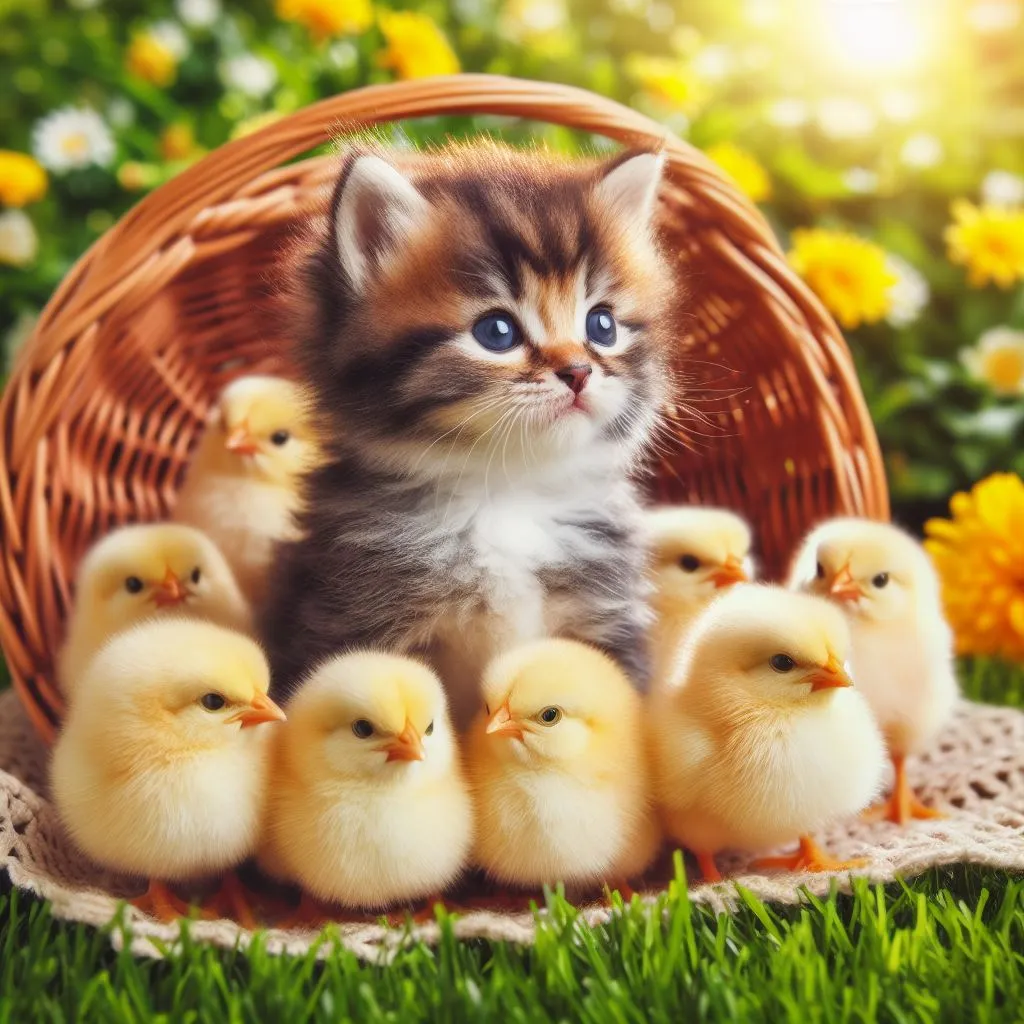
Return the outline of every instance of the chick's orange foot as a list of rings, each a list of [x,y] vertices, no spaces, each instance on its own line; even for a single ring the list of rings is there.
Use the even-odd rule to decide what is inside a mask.
[[[810,836],[800,837],[798,849],[793,854],[756,859],[751,866],[756,870],[773,869],[819,872],[832,871],[842,871],[864,866],[868,862],[862,858],[843,861],[833,858],[819,847]]]
[[[941,819],[947,816],[943,813],[922,803],[910,787],[906,774],[904,758],[896,756],[892,758],[895,776],[892,793],[887,799],[865,811],[863,817],[868,820],[877,821],[888,821],[900,825],[912,820],[924,820]]]
[[[694,851],[694,855],[698,865],[702,877],[705,882],[712,883],[723,881],[723,877],[719,870],[715,861],[714,853]]]
[[[252,896],[235,872],[231,872],[224,877],[219,889],[204,904],[204,908],[208,908],[219,916],[231,918],[243,927],[250,930],[258,927],[258,918],[253,906]]]
[[[216,915],[195,905],[189,903],[179,897],[163,882],[151,880],[147,890],[144,894],[132,900],[131,904],[143,912],[164,922],[168,922],[184,917],[189,917],[196,914],[205,919],[214,919]]]

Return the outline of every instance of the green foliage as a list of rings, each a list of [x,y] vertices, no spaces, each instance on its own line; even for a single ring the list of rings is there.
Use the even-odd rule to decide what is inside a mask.
[[[943,240],[953,198],[977,199],[989,171],[1023,175],[1024,17],[985,27],[977,3],[937,4],[899,36],[900,24],[841,23],[841,8],[920,7],[906,0],[887,5],[739,0],[672,5],[610,0],[482,0],[383,2],[366,9],[358,32],[335,28],[324,37],[278,16],[273,0],[208,0],[216,19],[197,25],[185,0],[1,0],[0,5],[0,114],[7,148],[29,153],[39,120],[67,105],[91,107],[103,117],[113,135],[114,155],[105,165],[50,174],[48,196],[26,210],[39,237],[39,252],[25,267],[0,267],[0,333],[14,327],[10,349],[75,260],[143,194],[262,116],[287,114],[330,94],[395,77],[380,59],[386,40],[374,15],[390,6],[424,12],[436,21],[464,68],[567,82],[609,95],[644,111],[702,147],[735,142],[767,170],[772,194],[761,204],[785,244],[794,228],[814,225],[852,229],[906,260],[924,276],[932,297],[917,317],[898,327],[885,322],[848,331],[886,456],[896,499],[940,500],[995,469],[1024,470],[1024,418],[1019,397],[1000,398],[965,372],[958,355],[993,325],[1024,327],[1024,289],[969,288],[963,268],[949,264]],[[487,130],[522,140],[536,134],[562,149],[594,144],[567,131],[483,117],[428,119],[401,128],[414,143]],[[127,67],[132,40],[170,22],[184,44],[169,83],[155,83]],[[231,76],[227,62],[240,57],[259,58],[262,70]],[[360,10],[358,0],[323,1],[323,9]],[[900,60],[923,40],[920,61]],[[167,149],[165,133],[173,126],[180,146]],[[899,47],[886,45],[888,31],[897,32]]]

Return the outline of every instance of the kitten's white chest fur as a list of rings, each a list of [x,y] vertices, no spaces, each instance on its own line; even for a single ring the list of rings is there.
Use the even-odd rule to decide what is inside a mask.
[[[594,558],[600,543],[576,524],[593,516],[593,510],[618,506],[625,516],[632,508],[632,500],[626,488],[584,477],[533,487],[511,488],[474,501],[469,495],[448,514],[463,522],[461,549],[456,553],[453,584],[464,597],[449,610],[436,629],[435,660],[445,682],[457,724],[464,725],[477,708],[481,674],[493,655],[526,642],[559,633],[566,626],[557,603],[548,599],[540,573]]]

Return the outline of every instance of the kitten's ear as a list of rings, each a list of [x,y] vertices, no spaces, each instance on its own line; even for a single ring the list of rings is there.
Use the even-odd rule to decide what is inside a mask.
[[[648,227],[652,219],[665,161],[664,154],[658,153],[641,152],[629,156],[621,157],[614,161],[597,183],[596,194],[600,201],[617,214]]]
[[[347,172],[343,176],[334,197],[333,214],[334,235],[339,261],[353,287],[357,290],[363,287],[370,272],[385,265],[398,249],[426,220],[430,208],[428,203],[407,178],[383,159],[372,155],[356,156]]]

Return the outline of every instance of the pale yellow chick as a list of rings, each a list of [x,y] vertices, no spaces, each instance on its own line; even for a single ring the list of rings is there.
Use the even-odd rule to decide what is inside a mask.
[[[318,668],[288,704],[289,722],[277,737],[274,777],[259,862],[270,875],[299,884],[305,893],[322,902],[375,910],[438,894],[456,880],[465,866],[473,835],[472,802],[465,781],[441,683],[429,668],[408,658],[372,652],[357,652],[329,659]]]
[[[940,813],[922,804],[910,789],[905,770],[905,759],[927,747],[951,717],[959,693],[954,667],[953,636],[943,614],[938,577],[922,545],[893,525],[863,519],[839,518],[819,526],[807,538],[795,562],[789,584],[833,600],[846,614],[852,637],[851,667],[856,685],[870,703],[885,736],[896,773],[892,796],[873,814],[901,824],[910,819],[942,817]]]
[[[723,589],[753,577],[751,530],[742,517],[726,509],[680,506],[650,509],[644,516],[649,553],[649,573],[654,586],[652,602],[656,620],[650,634],[655,686],[667,680],[679,655],[681,645],[697,617]]]
[[[58,660],[58,676],[64,695],[70,699],[91,657],[113,635],[148,618],[186,615],[245,632],[251,630],[251,612],[225,559],[214,543],[200,531],[183,525],[160,523],[120,527],[97,542],[87,553],[78,568],[66,639]]]
[[[318,448],[310,422],[305,394],[297,384],[279,377],[251,376],[237,379],[224,389],[208,420],[174,510],[175,520],[193,525],[207,532],[220,546],[250,602],[257,608],[265,598],[267,573],[276,542],[296,537],[295,513],[300,510],[300,480],[318,461]]]
[[[172,916],[178,905],[162,883],[202,878],[229,870],[255,851],[266,784],[270,731],[257,726],[284,719],[284,714],[267,696],[269,671],[259,646],[242,635],[195,619],[155,619],[118,634],[94,657],[83,674],[53,753],[52,789],[59,816],[77,845],[97,863],[118,871],[151,878],[148,906],[162,917]]]
[[[760,863],[794,869],[829,870],[850,866],[829,859],[809,836],[835,821],[861,811],[879,791],[885,766],[884,742],[866,700],[854,689],[843,665],[849,651],[849,634],[842,615],[826,601],[766,586],[740,584],[715,601],[697,623],[685,646],[673,684],[652,694],[648,705],[654,752],[655,792],[669,834],[695,854],[706,880],[720,879],[714,855],[727,848],[756,852],[801,839],[797,854]]]
[[[596,649],[569,640],[547,639],[511,651],[491,662],[482,681],[486,709],[474,723],[467,738],[467,755],[477,808],[477,840],[473,857],[492,879],[502,884],[524,889],[557,884],[588,887],[602,883],[628,891],[627,880],[642,873],[658,852],[660,837],[650,800],[641,699],[615,662]]]

